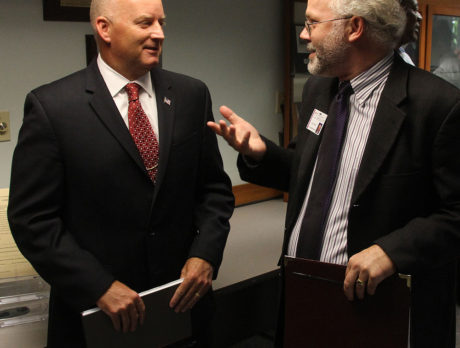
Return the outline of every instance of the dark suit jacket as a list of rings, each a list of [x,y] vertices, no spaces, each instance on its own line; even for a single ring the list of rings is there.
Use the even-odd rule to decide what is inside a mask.
[[[210,96],[206,86],[198,80],[156,68],[151,72],[158,108],[160,147],[160,160],[156,184],[152,185],[138,151],[100,74],[95,60],[88,68],[33,91],[26,97],[24,119],[13,159],[8,216],[13,235],[20,249],[36,269],[51,285],[49,347],[70,347],[71,336],[81,340],[81,328],[78,323],[80,311],[91,308],[116,278],[138,292],[177,278],[187,258],[198,257],[209,261],[214,267],[216,276],[222,257],[234,203],[230,181],[224,171],[215,136],[205,123],[213,119]]]
[[[347,251],[350,256],[374,244],[380,245],[395,263],[399,272],[413,275],[413,303],[411,323],[413,347],[454,347],[455,337],[455,259],[458,254],[460,238],[460,91],[439,78],[404,63],[399,57],[395,55],[395,61],[379,103],[354,188],[348,218],[349,222]],[[268,151],[258,167],[249,166],[239,157],[240,176],[246,180],[288,191],[289,197],[283,253],[285,253],[292,229],[298,217],[308,186],[321,138],[306,129],[306,125],[314,109],[328,113],[330,103],[337,90],[338,80],[312,76],[305,85],[299,123],[298,136],[286,151],[267,141]]]

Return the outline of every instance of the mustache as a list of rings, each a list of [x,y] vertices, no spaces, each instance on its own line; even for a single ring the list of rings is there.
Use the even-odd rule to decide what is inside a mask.
[[[315,51],[316,51],[316,49],[314,45],[310,42],[311,43],[308,43],[306,47],[307,51],[307,53],[311,53]]]

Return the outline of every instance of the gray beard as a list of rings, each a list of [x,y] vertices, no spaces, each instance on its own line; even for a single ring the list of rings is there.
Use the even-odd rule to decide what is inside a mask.
[[[341,65],[346,61],[349,44],[343,40],[343,29],[338,26],[334,26],[328,36],[322,41],[325,43],[315,47],[310,42],[307,46],[307,49],[316,51],[315,57],[308,62],[308,71],[313,75],[318,75],[332,77],[338,76],[337,72]]]

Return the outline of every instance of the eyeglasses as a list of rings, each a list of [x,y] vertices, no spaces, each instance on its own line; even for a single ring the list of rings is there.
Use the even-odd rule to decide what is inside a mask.
[[[309,35],[311,35],[312,29],[311,25],[312,26],[314,25],[323,23],[328,22],[340,20],[344,20],[352,18],[352,16],[347,16],[349,17],[338,18],[327,20],[322,21],[318,21],[308,22],[306,19],[305,23],[305,27]]]

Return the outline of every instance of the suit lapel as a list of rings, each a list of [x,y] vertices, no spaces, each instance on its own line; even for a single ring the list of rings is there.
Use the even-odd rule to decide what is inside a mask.
[[[406,114],[399,106],[402,101],[407,97],[407,84],[409,69],[407,65],[395,53],[395,60],[378,105],[369,136],[356,180],[351,202],[352,205],[357,201],[363,192],[375,176],[382,165],[396,139],[405,118]]]
[[[154,199],[155,199],[164,178],[168,162],[171,145],[174,126],[175,114],[175,108],[177,100],[174,95],[171,81],[165,77],[165,75],[160,68],[154,68],[151,72],[152,81],[154,86],[157,104],[160,141],[159,146],[159,164],[156,181],[156,187]]]
[[[145,174],[148,175],[138,150],[123,120],[97,67],[96,60],[93,60],[87,70],[87,84],[86,89],[88,93],[93,94],[90,98],[90,104],[98,117],[126,151],[129,155]]]
[[[144,173],[149,177],[139,152],[129,132],[97,67],[96,59],[94,60],[87,69],[87,84],[86,88],[88,93],[93,94],[90,98],[90,104],[99,118]],[[160,138],[160,156],[156,184],[155,196],[163,180],[168,161],[171,144],[174,121],[175,98],[172,93],[172,87],[171,82],[163,78],[161,69],[156,68],[152,70],[151,75],[156,97]]]
[[[303,132],[305,137],[304,144],[302,144],[300,148],[302,152],[301,155],[297,180],[301,184],[303,179],[308,183],[310,180],[311,173],[316,159],[318,149],[324,130],[318,135],[314,134],[306,128],[308,122],[314,110],[316,109],[329,115],[329,111],[330,105],[337,91],[338,83],[337,78],[332,80],[328,80],[328,85],[323,86],[321,89],[323,92],[317,98],[314,105],[301,111],[301,117],[303,117],[302,127],[299,132]],[[304,97],[306,103],[308,103],[309,96]],[[325,127],[328,127],[328,122],[326,118]],[[299,141],[303,135],[299,134]]]

